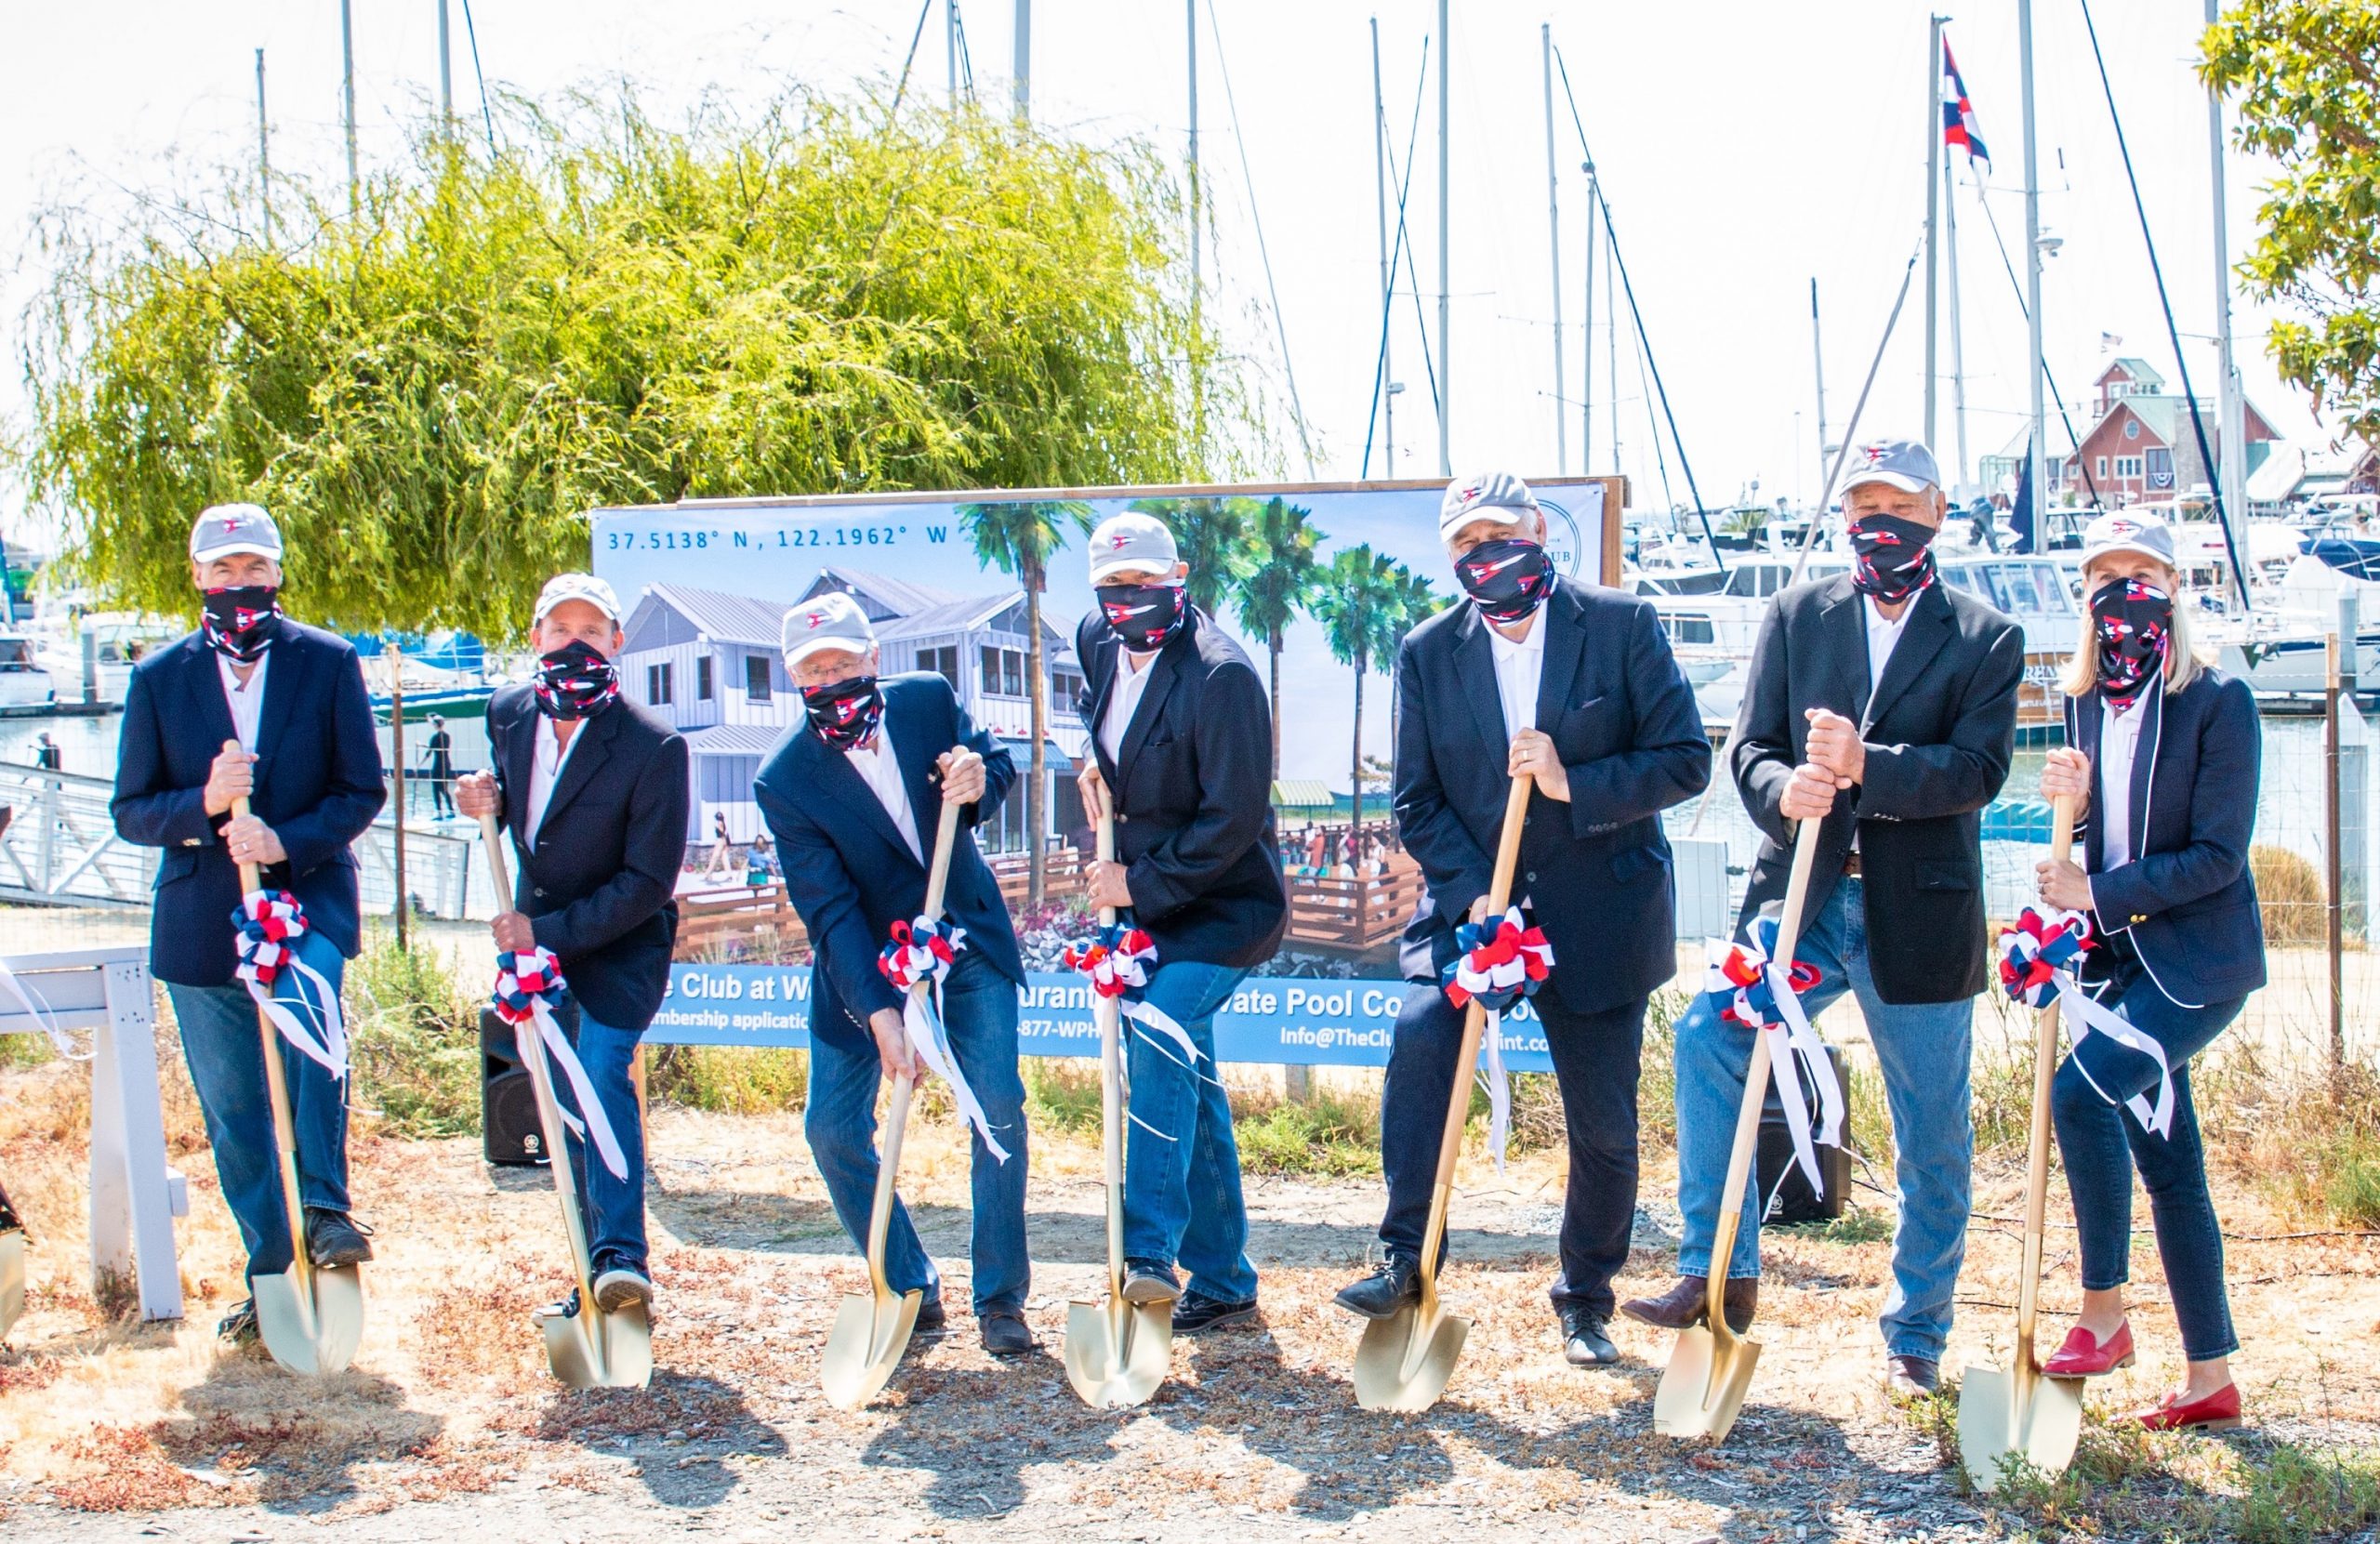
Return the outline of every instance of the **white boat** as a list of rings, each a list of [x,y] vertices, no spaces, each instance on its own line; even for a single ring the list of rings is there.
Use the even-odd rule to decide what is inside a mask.
[[[35,645],[30,635],[13,628],[0,628],[0,711],[47,708],[54,700],[51,674],[38,661]]]

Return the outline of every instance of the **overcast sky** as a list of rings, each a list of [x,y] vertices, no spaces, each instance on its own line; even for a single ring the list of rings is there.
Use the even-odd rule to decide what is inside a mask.
[[[1927,9],[1906,0],[1576,6],[1458,0],[1452,35],[1452,436],[1455,465],[1555,471],[1557,411],[1578,471],[1586,179],[1556,77],[1567,380],[1554,380],[1546,135],[1538,29],[1552,21],[1620,228],[1620,244],[1704,503],[1817,491],[1809,284],[1819,284],[1830,417],[1840,433],[1924,219]],[[1288,397],[1240,159],[1244,149],[1318,477],[1354,477],[1363,461],[1380,317],[1368,17],[1378,15],[1389,114],[1401,157],[1434,3],[1214,0],[1199,27],[1201,146],[1222,239],[1209,268],[1241,342]],[[53,197],[123,204],[127,191],[166,187],[176,168],[253,157],[256,47],[266,48],[274,165],[334,179],[340,165],[337,0],[7,7],[0,218],[18,252],[5,294],[13,363],[20,310],[45,275],[28,235],[33,210]],[[534,97],[629,75],[666,121],[710,92],[749,100],[794,80],[837,91],[895,75],[920,12],[917,2],[481,0],[472,13],[487,80]],[[2171,376],[2172,356],[2076,0],[2036,5],[2044,226],[2064,241],[2044,279],[2051,370],[2070,398],[2086,397],[2108,333]],[[2206,103],[2191,72],[2200,7],[2193,0],[2100,0],[2095,8],[2196,385],[2212,393],[2214,277]],[[1035,0],[1032,75],[1035,117],[1090,141],[1144,136],[1181,154],[1188,124],[1184,0]],[[1961,157],[1959,209],[1970,463],[2019,431],[2025,406],[2025,326]],[[437,92],[437,0],[355,0],[355,50],[363,157],[378,164],[402,152],[403,127]],[[1947,25],[1994,159],[1987,197],[2019,260],[2022,153],[2014,0],[1963,8]],[[1437,475],[1437,436],[1411,299],[1398,299],[1394,332],[1399,476]],[[1921,287],[1887,353],[1864,428],[1917,431],[1923,387]],[[2281,387],[2264,353],[2267,313],[2242,300],[2236,314],[2248,395],[2286,437],[2325,438],[2300,395]],[[1408,212],[1436,350],[1436,42]],[[1632,337],[1621,335],[1619,458],[1640,503],[1663,504]],[[977,89],[1007,100],[1014,0],[961,0]],[[2261,165],[2228,155],[2231,252],[2252,240]],[[932,0],[912,89],[944,90],[943,0]],[[460,0],[452,0],[456,103],[478,101]],[[1608,297],[1597,275],[1594,401],[1607,401]],[[1938,450],[1955,456],[1945,320]],[[1597,407],[1592,469],[1613,469],[1608,413]],[[0,406],[20,426],[24,396],[11,363]],[[1287,419],[1276,429],[1290,474],[1304,468]],[[15,525],[19,494],[0,489],[0,520]]]

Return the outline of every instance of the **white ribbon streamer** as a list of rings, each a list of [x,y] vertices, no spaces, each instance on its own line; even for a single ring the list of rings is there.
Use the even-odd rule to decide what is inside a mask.
[[[932,986],[909,991],[905,998],[904,1022],[907,1041],[929,1069],[950,1087],[955,1105],[995,1158],[1004,1165],[1011,1154],[997,1138],[986,1113],[965,1076],[950,1043],[938,1002],[940,984],[937,981]]]
[[[2120,1102],[2100,1087],[2080,1057],[2081,1042],[2094,1032],[2149,1058],[2158,1067],[2157,1099],[2152,1103],[2145,1091],[2122,1102],[2148,1131],[2169,1139],[2175,1098],[2169,1060],[2162,1044],[2092,997],[2066,970],[2055,972],[2060,1004],[2070,1026],[2069,1035],[2076,1047],[2076,1066],[2087,1082],[2111,1105]]]
[[[46,1004],[37,1006],[34,996],[20,979],[4,963],[0,963],[0,989],[5,989],[41,1027],[60,1056],[68,1061],[90,1061],[96,1054],[96,1043],[92,1050],[78,1052],[68,1036],[58,1024]]]
[[[1769,1037],[1770,1058],[1796,1160],[1816,1192],[1825,1190],[1814,1143],[1840,1147],[1845,1110],[1844,1096],[1822,1040],[1809,1022],[1791,983],[1790,964],[1770,959],[1756,944],[1742,946],[1745,957],[1756,962],[1777,1008],[1778,1019],[1762,1023],[1760,1033]],[[1708,941],[1712,991],[1736,994],[1739,1010],[1757,1013],[1722,967],[1738,946],[1717,940]],[[1802,1080],[1806,1074],[1819,1104],[1819,1125],[1814,1138]]]
[[[585,1119],[574,1115],[570,1108],[558,1106],[558,1114],[570,1133],[592,1143],[614,1178],[625,1181],[629,1174],[627,1160],[615,1129],[592,1085],[591,1077],[542,996],[531,996],[531,1017],[540,1042],[547,1051],[549,1068],[559,1067]]]
[[[301,928],[284,940],[258,944],[243,934],[239,939],[243,959],[236,971],[263,1013],[287,1043],[324,1067],[335,1081],[345,1081],[350,1070],[349,1047],[337,992],[322,973],[305,962],[296,945],[308,930]],[[271,985],[259,979],[259,967],[270,967],[276,971],[293,970],[315,989],[311,1002],[299,998],[322,1025],[319,1038]],[[242,903],[253,918],[275,903],[266,891],[256,891],[245,896]],[[258,958],[266,949],[275,951],[274,957]]]

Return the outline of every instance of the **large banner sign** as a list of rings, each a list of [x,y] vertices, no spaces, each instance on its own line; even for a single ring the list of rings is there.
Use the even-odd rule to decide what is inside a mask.
[[[1239,640],[1268,687],[1277,680],[1278,768],[1271,795],[1291,911],[1282,952],[1223,1019],[1226,1060],[1382,1063],[1395,1001],[1395,944],[1422,892],[1419,869],[1395,843],[1386,787],[1393,743],[1393,650],[1356,662],[1335,652],[1317,614],[1328,613],[1333,559],[1359,547],[1401,566],[1394,638],[1459,594],[1437,531],[1441,482],[1037,491],[717,501],[592,512],[592,564],[629,610],[618,666],[624,692],[683,732],[694,762],[687,871],[680,883],[680,978],[654,1037],[781,1035],[806,1022],[806,1006],[783,995],[808,959],[807,938],[786,896],[751,790],[761,763],[803,713],[779,650],[787,613],[832,590],[851,596],[871,619],[884,673],[939,672],[1015,760],[1019,781],[973,832],[1009,897],[1028,952],[1044,961],[1082,930],[1083,856],[1093,845],[1075,781],[1087,744],[1075,627],[1091,607],[1087,534],[1107,516],[1136,509],[1168,522],[1193,568],[1229,568],[1213,617]],[[1555,479],[1534,483],[1558,569],[1587,582],[1619,582],[1620,479]],[[1264,534],[1312,532],[1316,596],[1283,632],[1278,653],[1242,623],[1235,581],[1280,561]],[[1044,686],[1042,829],[1029,833],[1025,772],[1034,748],[1032,604],[1009,570],[1004,532],[1024,512],[1058,534],[1039,603],[1038,660]],[[1067,1055],[1091,1031],[1052,978],[1026,1003],[1027,1042]],[[1030,908],[1029,853],[1044,851],[1043,909]]]
[[[1215,1019],[1216,1055],[1220,1062],[1385,1067],[1395,1023],[1407,986],[1396,980],[1319,980],[1291,977],[1250,977]],[[655,1043],[807,1049],[809,971],[803,967],[679,966],[673,968],[670,992],[645,1038]],[[1026,1056],[1096,1059],[1101,1046],[1084,982],[1078,975],[1033,972],[1020,995],[1020,1050]],[[1502,1015],[1502,1051],[1507,1067],[1519,1073],[1553,1071],[1540,1022],[1525,999]]]

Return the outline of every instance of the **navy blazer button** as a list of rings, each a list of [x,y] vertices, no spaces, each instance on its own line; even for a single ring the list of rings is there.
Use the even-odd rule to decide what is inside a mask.
[[[1119,812],[1115,814],[1115,821],[1118,824],[1129,822],[1129,814]]]
[[[1527,881],[1531,884],[1535,884],[1538,879],[1538,876],[1534,871],[1530,871],[1526,876]]]
[[[534,887],[533,891],[534,895],[539,898],[546,898],[548,891],[542,887]]]

